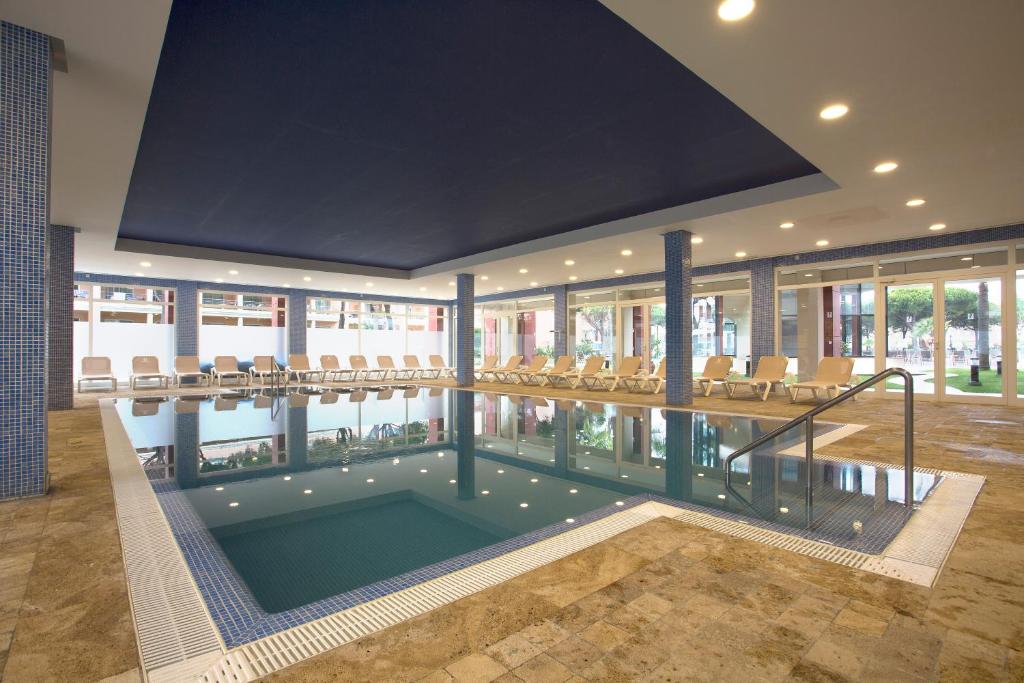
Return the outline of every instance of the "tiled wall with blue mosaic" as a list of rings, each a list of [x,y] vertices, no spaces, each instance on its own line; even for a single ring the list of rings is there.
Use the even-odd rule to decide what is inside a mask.
[[[751,294],[751,372],[755,371],[760,356],[774,356],[775,342],[775,300],[774,267],[771,259],[762,259],[750,262]]]
[[[46,489],[47,390],[46,383],[47,347],[46,288],[49,187],[49,113],[51,68],[48,36],[0,21],[0,153],[3,190],[0,194],[3,233],[0,242],[0,433],[0,498],[43,494]]]
[[[307,349],[306,300],[307,296],[303,290],[289,293],[287,314],[288,330],[288,353],[305,354]],[[315,358],[312,363],[315,368],[317,363]]]
[[[675,231],[664,235],[666,314],[666,403],[673,405],[690,405],[693,399],[692,380],[692,307],[690,303],[692,295],[692,255],[691,234],[685,231]]]
[[[49,276],[48,285],[48,409],[53,410],[70,410],[73,406],[73,284],[75,228],[66,226],[52,225],[49,230],[48,257]]]
[[[458,309],[456,320],[455,338],[456,338],[455,353],[456,378],[459,386],[472,386],[474,378],[473,374],[474,362],[474,276],[470,274],[458,274],[456,278],[457,286],[457,294],[456,305]]]

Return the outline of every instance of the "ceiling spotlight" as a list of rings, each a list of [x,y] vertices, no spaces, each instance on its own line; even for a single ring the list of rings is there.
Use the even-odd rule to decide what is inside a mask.
[[[136,272],[133,274],[137,277],[143,277],[144,275],[144,274],[140,272]],[[222,282],[223,280],[218,279],[218,281]]]
[[[906,206],[911,207],[918,207],[924,205],[926,202],[926,200],[922,198],[914,198],[906,201]]]
[[[624,273],[624,270],[620,268],[618,268],[614,270],[614,272],[615,274],[620,275]]]
[[[946,228],[946,224],[942,223],[936,223],[929,226],[929,230],[934,231],[940,231]]]
[[[744,251],[737,251],[734,255],[738,258],[743,258],[747,256],[747,253]]]
[[[448,284],[448,286],[456,286],[456,282],[454,281],[449,281]]]
[[[886,161],[877,164],[873,170],[876,173],[882,174],[891,172],[898,168],[898,163],[894,161]]]
[[[527,508],[529,506],[528,503],[524,502],[523,502],[519,504],[519,507],[523,508]]]
[[[961,258],[961,261],[972,261],[974,257],[970,256],[966,256]]]
[[[754,0],[724,0],[719,4],[718,11],[718,16],[723,20],[729,22],[737,21],[746,18],[754,10],[755,4]]]
[[[231,501],[233,502],[229,502],[229,507],[233,507],[232,508],[240,506],[238,505],[240,504],[236,501]]]
[[[534,287],[538,286],[538,282],[536,281],[531,281],[530,284],[530,286]]]
[[[230,270],[227,272],[231,275],[238,275],[239,273],[239,271],[234,269]]]
[[[304,276],[303,279],[305,282],[309,282],[313,279],[309,276]]]
[[[633,251],[629,249],[625,249],[620,252],[622,256],[626,256],[627,257],[632,255]]]
[[[285,481],[289,481],[293,478],[289,475],[287,475],[283,477],[284,482]]]
[[[847,105],[840,103],[836,103],[827,106],[821,110],[819,115],[822,119],[829,120],[833,120],[838,119],[844,116],[848,113],[849,109]]]
[[[423,286],[422,285],[419,289],[420,292],[425,292],[427,291],[427,287]]]
[[[578,280],[578,276],[574,275],[569,276],[569,278],[570,281],[574,281]]]
[[[693,236],[692,238],[691,236],[691,244],[700,244],[704,241],[702,237],[697,236]]]
[[[779,227],[783,229],[789,229],[793,228],[795,224],[792,222],[788,221],[780,224]]]
[[[571,266],[575,265],[575,261],[571,259],[568,259],[564,261],[564,265],[569,266]]]
[[[284,283],[281,285],[285,288],[289,288],[292,286],[288,283]]]
[[[499,286],[495,289],[497,289],[497,291],[504,291],[504,287],[503,286]]]
[[[828,240],[821,239],[823,240],[820,240],[816,241],[816,246],[822,247],[830,245]]]
[[[485,275],[481,275],[480,278],[480,279],[484,281],[489,280],[489,276]]]
[[[529,272],[528,269],[524,268],[520,268],[518,272],[521,274],[526,274]]]
[[[373,287],[374,285],[374,283],[368,281],[365,284],[366,287]]]
[[[141,267],[148,268],[152,266],[151,262],[147,261],[140,261],[139,264]]]
[[[216,281],[218,283],[223,283],[225,279],[221,278],[216,278],[215,282]],[[141,275],[139,274],[137,273],[137,275]]]

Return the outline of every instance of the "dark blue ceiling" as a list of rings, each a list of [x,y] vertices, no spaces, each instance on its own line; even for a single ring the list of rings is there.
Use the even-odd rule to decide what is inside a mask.
[[[817,169],[681,64],[594,0],[174,0],[119,233],[124,238],[397,268],[414,268],[532,239],[815,173]]]

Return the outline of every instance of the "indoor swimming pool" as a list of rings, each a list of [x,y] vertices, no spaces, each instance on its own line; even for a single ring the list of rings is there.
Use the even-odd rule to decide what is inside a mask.
[[[315,391],[274,396],[254,390],[228,395],[116,400],[116,409],[202,595],[226,642],[236,645],[371,600],[653,500],[867,553],[882,551],[907,521],[901,470],[818,457],[809,473],[804,465],[801,429],[782,437],[735,461],[729,486],[722,465],[729,454],[784,423],[777,419],[636,407],[410,386],[379,390]],[[915,472],[913,499],[920,502],[941,482],[938,475]],[[823,445],[848,433],[851,426],[818,422],[815,434]]]

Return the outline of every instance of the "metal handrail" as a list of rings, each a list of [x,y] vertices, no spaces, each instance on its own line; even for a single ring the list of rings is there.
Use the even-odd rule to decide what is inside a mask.
[[[913,434],[913,377],[910,372],[902,368],[890,368],[870,378],[757,439],[729,455],[724,462],[726,487],[731,489],[731,463],[736,459],[751,452],[758,447],[770,441],[802,423],[805,425],[805,458],[807,469],[807,480],[806,503],[809,512],[812,502],[813,428],[813,421],[815,416],[855,396],[859,393],[891,376],[898,375],[904,379],[904,463],[905,507],[913,508],[913,493],[912,489],[914,453]]]

